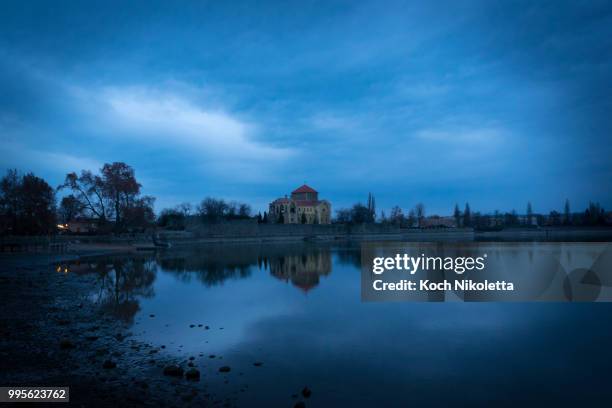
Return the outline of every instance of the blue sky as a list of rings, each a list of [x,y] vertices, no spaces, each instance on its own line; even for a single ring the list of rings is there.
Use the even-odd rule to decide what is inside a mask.
[[[157,197],[156,210],[185,201],[196,202],[209,195],[250,202],[257,211],[306,181],[338,208],[366,198],[369,191],[375,194],[379,208],[410,207],[423,201],[428,213],[450,213],[456,201],[482,211],[525,209],[528,199],[538,213],[561,208],[566,197],[578,211],[592,199],[612,208],[612,5],[607,1],[569,2],[288,2],[43,2],[3,1],[0,6],[0,169],[15,168],[36,173],[57,186],[67,171],[99,168],[104,162],[124,161],[134,167],[146,193]]]

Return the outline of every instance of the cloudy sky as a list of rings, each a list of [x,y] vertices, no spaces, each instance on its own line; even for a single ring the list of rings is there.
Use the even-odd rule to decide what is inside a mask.
[[[612,208],[612,5],[609,1],[533,2],[392,2],[276,1],[158,2],[4,1],[0,5],[0,171],[13,167],[38,174],[57,186],[68,171],[99,168],[105,162],[124,161],[134,167],[146,193],[157,197],[156,210],[185,201],[196,202],[209,195],[250,202],[257,210],[306,181],[338,208],[366,198],[369,191],[375,194],[379,209],[397,204],[406,208],[423,201],[428,213],[450,213],[456,201],[482,211],[524,209],[529,199],[539,213],[561,208],[566,197],[577,211],[592,199]]]

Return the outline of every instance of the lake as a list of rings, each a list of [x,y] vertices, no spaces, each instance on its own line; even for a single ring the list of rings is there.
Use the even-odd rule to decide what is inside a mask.
[[[312,391],[307,406],[365,406],[450,405],[579,404],[599,403],[611,397],[609,384],[612,361],[612,304],[514,303],[472,303],[362,302],[360,291],[360,247],[358,243],[298,244],[257,244],[213,245],[145,254],[83,258],[78,262],[52,266],[59,272],[96,274],[97,278],[89,296],[109,313],[129,325],[135,339],[163,348],[160,352],[180,360],[193,356],[207,386],[221,393],[238,392],[238,405],[290,406],[298,400],[293,398],[307,385]],[[231,366],[230,374],[219,375],[218,367]]]

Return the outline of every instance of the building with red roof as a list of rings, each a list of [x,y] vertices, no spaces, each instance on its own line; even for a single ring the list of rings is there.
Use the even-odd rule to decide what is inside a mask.
[[[331,224],[331,204],[326,200],[320,200],[318,196],[318,192],[308,185],[304,184],[291,192],[291,196],[277,199],[269,204],[269,219],[273,222],[285,224]]]

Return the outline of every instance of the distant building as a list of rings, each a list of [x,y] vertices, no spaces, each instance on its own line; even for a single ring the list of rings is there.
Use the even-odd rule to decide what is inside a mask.
[[[93,233],[97,231],[99,226],[98,224],[98,220],[89,218],[81,217],[73,219],[64,224],[58,224],[57,226],[61,233],[62,232],[77,234],[86,234]]]
[[[291,193],[290,198],[286,197],[277,199],[269,204],[269,214],[270,222],[276,222],[286,224],[331,224],[331,204],[326,200],[319,200],[317,191],[306,185],[302,185]]]
[[[433,215],[435,216],[430,216],[425,218],[421,220],[421,228],[456,228],[457,226],[456,219],[451,216],[440,217],[442,216]]]

